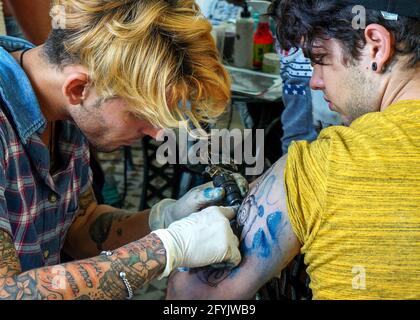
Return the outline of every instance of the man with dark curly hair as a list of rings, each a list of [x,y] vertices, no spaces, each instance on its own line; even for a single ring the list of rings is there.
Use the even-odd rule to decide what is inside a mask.
[[[237,222],[242,227],[241,246],[243,257],[240,267],[223,271],[206,268],[176,274],[169,283],[169,298],[250,298],[268,280],[279,275],[281,271],[296,254],[304,253],[314,299],[420,299],[420,293],[420,214],[420,1],[360,0],[275,0],[270,8],[271,16],[277,21],[277,35],[284,50],[299,46],[313,64],[314,69],[310,84],[313,89],[322,90],[331,110],[339,112],[346,126],[335,126],[324,129],[314,142],[301,141],[292,143],[286,156],[281,159],[261,178],[253,185],[239,212]]]

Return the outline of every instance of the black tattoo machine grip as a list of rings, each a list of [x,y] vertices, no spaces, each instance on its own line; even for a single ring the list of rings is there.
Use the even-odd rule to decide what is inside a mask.
[[[220,172],[212,177],[213,183],[215,187],[221,187],[225,190],[224,206],[238,206],[242,204],[242,198],[241,193],[237,185],[235,180],[232,175],[226,172]]]

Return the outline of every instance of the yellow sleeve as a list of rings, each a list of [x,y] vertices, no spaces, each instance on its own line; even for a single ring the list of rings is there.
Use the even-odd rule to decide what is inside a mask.
[[[294,232],[302,244],[302,253],[308,248],[313,240],[321,224],[323,208],[325,207],[326,189],[327,184],[328,158],[330,143],[330,139],[319,139],[314,142],[310,143],[306,141],[293,142],[289,148],[288,157],[285,170],[284,180],[286,195],[288,212]]]

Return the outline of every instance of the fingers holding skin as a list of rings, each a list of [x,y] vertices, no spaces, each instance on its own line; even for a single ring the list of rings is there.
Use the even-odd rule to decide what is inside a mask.
[[[215,263],[224,262],[228,265],[233,267],[239,264],[241,260],[241,255],[239,251],[239,241],[231,229],[229,221],[235,216],[235,211],[229,207],[221,207],[213,206],[192,214],[188,217],[180,220],[170,225],[168,229],[155,231],[164,238],[168,232],[173,237],[168,237],[165,247],[168,247],[174,257],[179,257],[168,269],[180,267],[199,267]],[[177,250],[174,249],[181,248]]]
[[[210,265],[214,268],[218,269],[229,268],[233,268],[239,265],[241,261],[241,254],[239,248],[239,240],[237,236],[236,237],[232,230],[228,233],[228,237],[230,238],[230,242],[229,243],[231,244],[228,249],[226,255],[227,259],[223,262]],[[232,208],[229,208],[225,207],[225,208],[230,209]]]
[[[233,219],[236,215],[236,213],[234,209],[234,207],[211,206],[210,206],[198,212],[193,213],[190,217],[200,215],[212,216],[214,218],[215,215],[219,215],[221,217],[218,219],[222,219],[226,218],[229,221]]]
[[[213,264],[213,266],[217,268],[221,268],[225,267],[232,268],[236,266],[240,263],[241,259],[241,254],[239,250],[239,239],[234,233],[230,226],[230,222],[225,225],[225,233],[228,239],[229,247],[228,247],[225,255],[226,259],[225,261],[221,263]],[[207,207],[208,214],[218,214],[223,216],[229,221],[235,218],[236,214],[234,207]]]
[[[225,267],[229,268],[233,268],[239,265],[241,261],[241,255],[239,250],[238,247],[233,247],[232,245],[231,249],[231,253],[228,255],[230,256],[223,264],[225,265],[221,267],[223,268]]]

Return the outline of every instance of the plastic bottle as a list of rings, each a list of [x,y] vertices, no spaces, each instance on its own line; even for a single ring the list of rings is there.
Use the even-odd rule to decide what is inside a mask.
[[[253,41],[254,21],[248,8],[246,2],[244,5],[244,9],[241,13],[241,17],[236,22],[236,34],[234,50],[234,63],[237,67],[244,68],[252,68],[253,62]]]
[[[270,29],[269,21],[269,17],[264,15],[260,15],[260,18],[257,30],[254,35],[254,57],[253,66],[258,69],[261,69],[263,62],[263,58],[265,53],[273,52],[273,37],[272,33]]]

